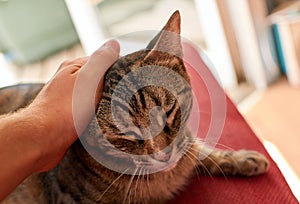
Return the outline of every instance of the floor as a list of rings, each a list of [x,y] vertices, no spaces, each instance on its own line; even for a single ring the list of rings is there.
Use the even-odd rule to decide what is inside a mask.
[[[300,87],[293,87],[287,83],[286,78],[281,78],[280,80],[269,87],[265,92],[257,94],[256,101],[247,111],[243,111],[244,116],[258,136],[274,144],[290,166],[294,170],[299,180],[300,176],[300,135]]]

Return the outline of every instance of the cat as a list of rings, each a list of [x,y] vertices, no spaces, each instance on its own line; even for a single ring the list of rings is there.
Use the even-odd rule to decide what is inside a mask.
[[[164,203],[171,199],[187,185],[190,179],[198,169],[211,175],[240,176],[254,176],[264,173],[268,167],[268,160],[259,152],[243,150],[236,151],[213,149],[205,146],[191,135],[186,123],[189,116],[192,104],[192,94],[190,86],[190,79],[182,59],[182,51],[180,35],[180,13],[176,11],[163,28],[148,45],[145,49],[119,58],[112,66],[106,75],[103,91],[103,95],[96,112],[96,117],[92,119],[81,138],[72,145],[62,161],[53,169],[47,172],[33,175],[27,179],[7,198],[1,203],[65,203],[69,204],[76,203]],[[42,84],[14,86],[0,90],[0,113],[4,114],[26,106],[32,101],[42,87]],[[169,90],[159,86],[149,85],[135,91],[139,82],[135,77],[139,76],[143,79],[152,78],[153,73],[159,76],[158,81],[177,86],[178,91],[176,96]],[[186,151],[171,165],[161,171],[151,172],[156,167],[167,163],[185,147]],[[156,73],[160,66],[176,74],[186,81],[186,85],[174,78],[168,78],[169,75]],[[157,136],[148,138],[146,129],[152,122],[159,130]],[[135,158],[142,155],[150,157],[143,157],[145,164],[149,164],[150,168],[142,165]],[[131,72],[133,77],[127,77],[120,89],[117,85]],[[111,169],[96,160],[101,159],[116,170]],[[123,120],[124,127],[120,128],[116,119]],[[127,110],[131,122],[124,119]],[[93,157],[83,148],[87,147],[92,151]],[[120,152],[135,156],[125,157]],[[132,167],[132,173],[125,172]],[[166,148],[167,152],[157,153]],[[128,92],[131,97],[128,101]],[[127,99],[129,104],[124,104]],[[115,112],[113,116],[112,106]],[[145,68],[138,72],[141,67]]]

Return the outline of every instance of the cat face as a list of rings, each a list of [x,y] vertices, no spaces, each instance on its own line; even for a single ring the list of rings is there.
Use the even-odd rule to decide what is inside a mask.
[[[118,151],[112,150],[111,145],[120,151],[134,155],[152,155],[148,158],[153,162],[167,162],[185,143],[186,137],[184,132],[186,123],[192,106],[192,97],[189,78],[182,59],[182,51],[180,35],[180,16],[178,10],[171,17],[163,29],[149,44],[146,49],[121,57],[110,69],[105,78],[103,93],[97,112],[97,119],[90,124],[86,138],[87,143],[91,146],[96,146],[106,154],[116,157],[121,157]],[[99,125],[100,129],[95,128]],[[174,142],[177,137],[176,144]]]

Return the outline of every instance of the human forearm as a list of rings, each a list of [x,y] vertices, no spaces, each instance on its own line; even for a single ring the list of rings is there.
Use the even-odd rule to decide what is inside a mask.
[[[8,115],[4,117],[0,117],[0,200],[2,199],[27,177],[33,173],[38,172],[47,171],[56,166],[61,160],[72,143],[77,139],[89,122],[94,112],[93,101],[99,101],[101,96],[102,88],[103,76],[108,68],[116,61],[119,56],[119,44],[115,41],[109,41],[96,51],[89,57],[85,57],[63,62],[54,76],[43,88],[28,107],[14,114]],[[75,111],[78,120],[74,121],[74,110],[72,109],[74,101],[81,105]],[[95,100],[95,92],[97,97]]]
[[[31,115],[27,115],[26,111],[21,111],[17,113],[5,116],[0,118],[0,159],[1,163],[0,168],[0,185],[2,189],[0,191],[0,201],[9,193],[20,183],[27,177],[33,173],[36,169],[36,164],[37,164],[41,154],[41,147],[38,146],[37,136],[45,130],[39,124],[39,120],[36,119],[36,116]]]

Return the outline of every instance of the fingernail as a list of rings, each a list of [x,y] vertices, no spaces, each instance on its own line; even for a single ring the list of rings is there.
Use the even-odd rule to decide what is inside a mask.
[[[119,43],[115,40],[110,40],[108,41],[103,45],[99,48],[99,50],[108,49],[112,51],[115,56],[119,56],[120,48]]]

